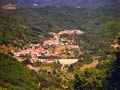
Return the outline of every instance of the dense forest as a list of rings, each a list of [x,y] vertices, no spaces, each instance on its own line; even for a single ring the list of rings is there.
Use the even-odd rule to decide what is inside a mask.
[[[77,8],[63,7],[59,8],[46,6],[47,7],[33,8],[20,8],[16,10],[6,10],[0,9],[0,90],[119,90],[120,78],[119,80],[120,72],[120,47],[112,48],[111,45],[114,44],[120,45],[120,31],[119,25],[120,27],[119,7],[113,7],[87,8]],[[32,43],[43,43],[43,40],[50,38],[51,36],[46,33],[49,32],[57,32],[66,29],[79,29],[86,34],[73,36],[75,43],[79,45],[83,53],[83,54],[77,57],[79,60],[78,62],[70,66],[69,67],[67,72],[60,71],[60,64],[49,64],[45,67],[51,67],[53,70],[52,74],[47,74],[45,70],[40,70],[42,71],[37,72],[30,70],[26,67],[26,63],[21,63],[16,60],[13,56],[12,50],[17,50],[24,47],[26,45]],[[94,68],[90,68],[83,71],[80,70],[80,67],[85,64],[91,63],[94,56],[99,57],[99,64]],[[35,66],[40,66],[41,68],[45,66],[40,63],[34,63]],[[67,37],[71,39],[71,36],[67,35],[63,35],[62,37]]]

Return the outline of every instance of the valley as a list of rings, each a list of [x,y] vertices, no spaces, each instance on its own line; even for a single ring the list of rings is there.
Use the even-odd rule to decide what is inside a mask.
[[[74,44],[74,41],[70,40],[69,40],[66,38],[59,37],[64,34],[66,34],[70,35],[70,36],[78,34],[77,35],[83,34],[83,32],[79,30],[64,30],[66,31],[62,31],[58,33],[50,32],[48,33],[52,35],[52,36],[53,37],[48,40],[43,41],[42,43],[43,43],[42,45],[38,43],[39,44],[31,44],[24,47],[27,49],[19,50],[19,52],[13,52],[15,56],[19,61],[23,62],[26,58],[28,56],[32,57],[31,58],[30,60],[32,63],[35,62],[39,61],[43,62],[45,61],[41,59],[43,58],[44,59],[52,59],[57,58],[55,59],[59,58],[63,59],[72,58],[77,58],[78,55],[79,56],[81,53],[81,51],[79,46]],[[76,56],[75,52],[77,52],[77,54]],[[70,56],[72,57],[69,57]]]
[[[120,33],[119,35],[120,30],[119,25],[120,27],[120,20],[118,10],[119,12],[119,7],[115,3],[109,6],[109,5],[97,7],[94,2],[87,6],[83,5],[83,7],[76,7],[76,3],[74,3],[75,7],[69,7],[70,3],[74,1],[72,0],[67,6],[63,6],[56,1],[55,5],[52,2],[49,2],[54,6],[39,6],[40,3],[44,3],[42,1],[33,3],[32,0],[30,1],[32,2],[26,1],[28,6],[24,6],[27,4],[22,2],[17,2],[13,4],[3,4],[0,10],[0,71],[0,90],[61,90],[114,90],[112,89],[107,89],[116,87],[116,90],[119,90],[117,84],[113,84],[109,88],[109,84],[114,81],[115,82],[111,75],[117,72],[119,74],[116,70],[120,71],[120,69],[116,69],[119,65],[118,61],[119,61],[119,41]],[[91,7],[93,3],[96,6]],[[60,4],[60,8],[59,6],[55,6]],[[21,4],[23,6],[18,6]],[[114,80],[119,80],[118,78]]]

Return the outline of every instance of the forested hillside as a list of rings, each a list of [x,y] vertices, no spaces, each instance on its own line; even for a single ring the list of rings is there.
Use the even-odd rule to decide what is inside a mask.
[[[114,42],[116,46],[116,42],[119,46],[116,48],[114,48],[112,54],[108,56],[107,57],[105,60],[99,62],[99,63],[95,69],[88,69],[83,72],[80,72],[81,71],[77,70],[78,72],[74,72],[76,73],[75,76],[75,83],[74,88],[77,90],[89,90],[87,89],[96,90],[118,90],[120,89],[119,85],[120,81],[119,77],[120,75],[119,71],[120,73],[120,62],[119,64],[120,60],[120,41],[119,43],[120,39],[120,34],[119,32],[115,39]]]
[[[120,90],[119,85],[120,81],[119,76],[120,76],[119,72],[120,50],[120,36],[118,32],[120,32],[120,18],[119,7],[112,6],[108,7],[88,8],[79,8],[63,7],[59,8],[57,7],[53,7],[45,6],[47,7],[31,8],[21,8],[14,10],[8,10],[0,9],[0,67],[0,90],[58,90],[115,90]],[[60,37],[67,38],[72,41],[81,48],[81,54],[75,58],[78,58],[78,62],[74,64],[66,66],[64,71],[61,70],[62,65],[60,63],[54,64],[56,63],[48,64],[38,62],[34,63],[30,63],[29,59],[30,57],[29,55],[25,55],[20,57],[26,57],[26,61],[22,63],[18,62],[15,58],[13,52],[15,51],[22,50],[22,48],[26,48],[30,44],[38,44],[42,45],[44,40],[50,39],[52,36],[47,33],[52,32],[57,33],[66,29],[70,30],[79,29],[85,33],[81,35],[72,35],[72,36],[64,34]],[[94,58],[97,59],[97,63],[94,67],[85,69],[81,72],[81,67],[84,65],[91,65],[90,63],[94,61]],[[33,71],[35,70],[30,70],[26,67],[28,64],[39,67],[41,69],[37,72]],[[114,43],[117,44],[117,49]],[[48,47],[51,49],[52,46]],[[53,58],[52,56],[48,58]],[[47,45],[45,48],[48,48]]]
[[[9,25],[9,28],[12,28],[11,32],[12,31],[14,31],[15,34],[13,34],[13,32],[7,33],[6,36],[10,36],[11,36],[9,39],[8,37],[2,38],[4,39],[0,41],[6,41],[6,43],[8,43],[20,46],[24,45],[27,43],[36,43],[41,42],[41,44],[43,40],[50,37],[47,33],[52,31],[55,32],[61,31],[67,29],[79,29],[85,32],[85,34],[81,36],[75,36],[74,39],[79,46],[80,46],[83,51],[88,52],[85,54],[90,55],[95,55],[95,54],[104,56],[109,53],[110,48],[110,44],[111,44],[114,38],[118,31],[120,31],[119,27],[118,26],[120,25],[119,18],[119,9],[118,7],[114,7],[90,8],[79,8],[79,9],[67,7],[58,8],[52,7],[44,7],[42,8],[35,8],[19,9],[12,11],[5,10],[1,10],[0,12],[5,14],[7,16],[12,16],[13,19],[13,16],[15,20],[9,20],[8,18],[8,22],[4,22],[7,24],[12,24],[14,25]],[[2,29],[4,27],[1,28],[1,33],[6,30]],[[1,24],[3,24],[2,19],[1,20]],[[15,39],[11,38],[11,37],[16,37],[14,38]],[[11,35],[7,35],[7,34],[11,34]],[[10,31],[8,30],[7,30],[8,32]],[[13,21],[15,22],[10,22]],[[21,39],[22,36],[22,41]]]
[[[11,16],[4,14],[6,13],[2,13],[0,16],[0,45],[4,45],[17,47],[21,47],[27,44],[33,42],[31,43],[41,42],[42,38],[40,39],[39,40],[39,35],[43,34],[41,35],[45,36],[47,34],[45,33],[44,32],[40,30],[38,31],[37,29],[31,28],[27,26],[27,22],[25,22],[21,19],[20,18],[19,16],[15,16],[9,15]]]
[[[12,57],[13,56],[8,55],[0,54],[0,69],[1,67],[0,72],[0,90],[7,90],[5,89],[10,90],[32,90],[37,89],[37,80],[35,76],[33,76],[32,72],[27,68],[26,67],[26,66],[22,64]]]

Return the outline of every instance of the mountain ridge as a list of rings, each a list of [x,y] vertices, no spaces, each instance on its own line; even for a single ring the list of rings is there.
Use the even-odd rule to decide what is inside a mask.
[[[120,0],[115,0],[117,1],[113,0],[5,0],[7,1],[1,0],[0,2],[5,4],[9,3],[13,3],[19,5],[17,6],[25,5],[29,6],[33,5],[40,6],[55,6],[60,7],[64,6],[73,7],[95,7],[102,6],[115,5],[119,4]]]

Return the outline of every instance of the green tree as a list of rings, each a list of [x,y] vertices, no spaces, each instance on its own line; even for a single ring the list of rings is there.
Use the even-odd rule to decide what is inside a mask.
[[[36,84],[37,80],[35,76],[34,75],[33,76],[31,72],[26,66],[19,62],[17,60],[10,56],[2,54],[0,54],[0,87],[7,88],[9,90],[35,90],[35,89],[37,90],[37,86]]]

